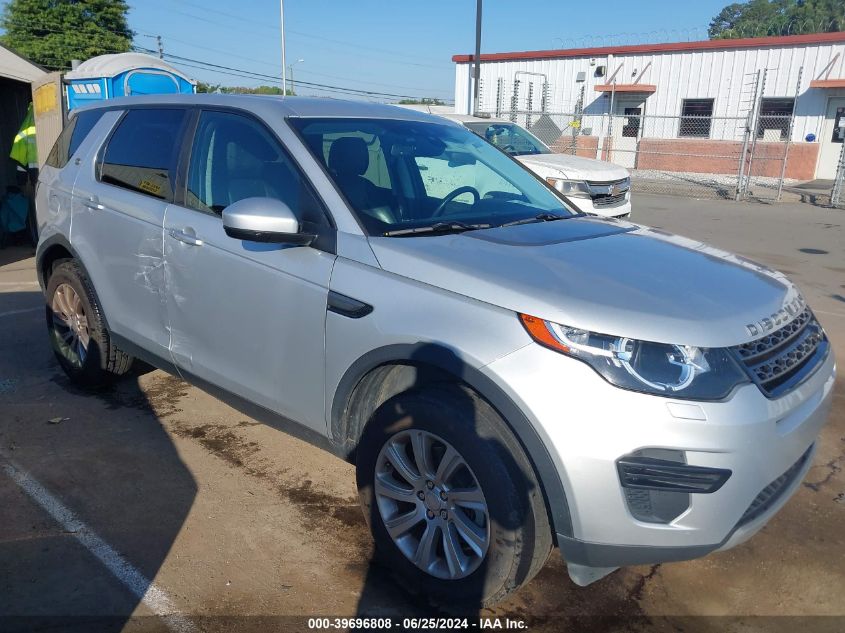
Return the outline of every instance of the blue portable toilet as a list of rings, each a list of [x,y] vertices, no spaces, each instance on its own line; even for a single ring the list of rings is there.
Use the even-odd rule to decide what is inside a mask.
[[[97,56],[85,61],[64,76],[68,110],[96,101],[124,96],[150,94],[196,93],[196,81],[189,78],[169,64],[156,57],[140,53],[121,53]]]

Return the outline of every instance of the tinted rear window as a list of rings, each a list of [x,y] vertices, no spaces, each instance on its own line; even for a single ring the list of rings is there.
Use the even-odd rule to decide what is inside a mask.
[[[67,126],[60,135],[46,160],[46,164],[58,168],[64,167],[102,116],[105,110],[98,109],[81,112],[70,120]]]
[[[110,139],[104,155],[100,176],[102,181],[168,201],[173,199],[176,160],[182,127],[187,111],[180,109],[138,109],[127,112]]]

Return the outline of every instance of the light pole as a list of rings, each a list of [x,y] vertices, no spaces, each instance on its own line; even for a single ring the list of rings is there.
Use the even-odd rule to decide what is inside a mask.
[[[479,105],[480,74],[480,59],[481,39],[482,17],[482,0],[477,0],[476,21],[476,36],[474,62],[474,74],[475,80],[474,84],[473,105],[473,114],[478,113],[480,104]]]
[[[299,58],[292,64],[288,66],[289,76],[290,74],[291,95],[295,94],[294,74],[293,69],[296,64],[301,63],[305,61],[303,58]]]
[[[286,95],[287,90],[286,71],[285,34],[284,23],[284,0],[280,0],[280,27],[281,45],[282,83],[282,98]]]

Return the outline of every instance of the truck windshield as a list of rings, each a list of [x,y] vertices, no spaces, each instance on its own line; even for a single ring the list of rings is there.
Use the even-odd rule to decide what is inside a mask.
[[[290,123],[315,157],[324,167],[369,235],[429,235],[448,230],[468,230],[497,226],[535,218],[547,219],[574,215],[565,200],[517,163],[466,129],[452,124],[388,119],[290,118]],[[414,232],[408,229],[435,229]]]
[[[465,126],[500,149],[514,156],[552,153],[550,149],[532,134],[518,125],[511,123],[467,122]]]

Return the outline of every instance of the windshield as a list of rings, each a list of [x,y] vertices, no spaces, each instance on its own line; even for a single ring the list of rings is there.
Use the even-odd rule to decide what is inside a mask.
[[[550,149],[532,134],[514,123],[508,123],[465,122],[465,126],[500,149],[514,156],[552,153]]]
[[[411,229],[448,225],[454,230],[496,226],[538,216],[572,216],[572,212],[564,201],[524,168],[465,128],[449,124],[386,119],[292,118],[288,120],[298,132],[316,159],[322,163],[369,235],[406,233]]]

